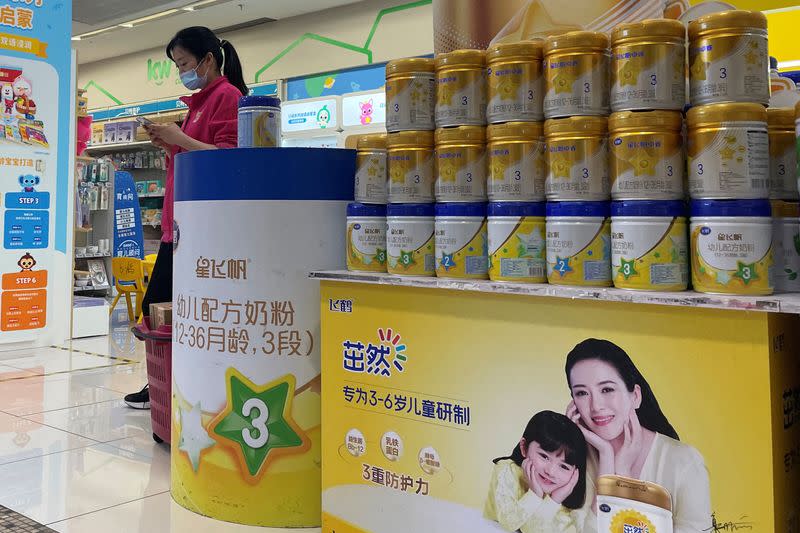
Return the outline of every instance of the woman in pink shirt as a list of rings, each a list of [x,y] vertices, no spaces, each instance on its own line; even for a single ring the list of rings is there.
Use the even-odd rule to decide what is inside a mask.
[[[156,262],[143,302],[143,313],[148,316],[150,303],[172,302],[174,170],[175,155],[183,152],[237,147],[238,100],[248,92],[238,54],[230,43],[220,39],[207,27],[189,27],[178,32],[166,47],[166,54],[177,66],[183,84],[189,91],[199,91],[180,99],[188,106],[188,113],[180,127],[176,124],[153,124],[145,127],[153,144],[165,150],[167,154],[167,177],[162,219],[162,238]],[[149,408],[149,391],[147,385],[142,391],[128,395],[125,399],[129,406],[144,409]]]

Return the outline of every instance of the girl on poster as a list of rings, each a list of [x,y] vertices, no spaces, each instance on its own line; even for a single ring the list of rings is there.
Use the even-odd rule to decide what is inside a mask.
[[[698,533],[711,530],[712,522],[709,479],[703,458],[697,450],[679,441],[678,434],[663,413],[649,384],[623,349],[608,340],[588,339],[578,344],[568,355],[565,368],[572,399],[567,410],[567,416],[580,428],[591,450],[588,463],[589,479],[586,507],[594,510],[594,480],[601,475],[617,475],[657,483],[672,494],[674,533]],[[584,531],[594,531],[596,527],[596,515],[587,511]]]
[[[542,411],[533,416],[528,423],[519,442],[515,445],[510,456],[495,459],[489,493],[484,512],[485,517],[498,523],[506,531],[528,533],[578,533],[584,521],[586,486],[587,445],[580,429],[564,415],[549,411]]]

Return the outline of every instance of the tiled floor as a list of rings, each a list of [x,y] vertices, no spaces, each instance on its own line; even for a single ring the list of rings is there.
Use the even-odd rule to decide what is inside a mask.
[[[139,389],[146,381],[143,346],[127,334],[125,324],[114,324],[116,328],[109,337],[73,341],[62,347],[0,353],[0,507],[0,532],[7,521],[13,523],[14,516],[6,516],[5,507],[61,533],[158,533],[255,532],[268,533],[290,531],[238,526],[205,518],[185,510],[172,502],[169,492],[169,447],[153,442],[149,412],[128,409],[122,400],[125,393]],[[21,523],[12,531],[40,531]],[[299,530],[312,533],[319,530]]]

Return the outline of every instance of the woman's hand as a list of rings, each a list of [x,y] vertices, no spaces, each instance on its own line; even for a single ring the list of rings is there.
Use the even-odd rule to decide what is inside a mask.
[[[538,480],[533,463],[529,458],[525,458],[522,463],[522,467],[525,478],[529,488],[532,491],[541,498],[544,498],[544,492]]]
[[[571,477],[567,484],[553,491],[550,498],[557,503],[562,504],[564,500],[572,494],[577,484],[580,474],[579,469],[575,468]]]
[[[624,440],[622,446],[615,455],[614,461],[615,473],[622,476],[634,477],[633,467],[641,453],[643,442],[643,431],[638,418],[636,411],[632,409],[629,419],[624,425]]]
[[[187,136],[176,124],[172,123],[166,124],[152,124],[147,126],[146,130],[152,141],[156,145],[163,148],[166,146],[176,146],[185,147]]]
[[[613,448],[610,442],[606,441],[601,437],[590,430],[583,421],[575,403],[573,399],[569,404],[565,415],[576,424],[583,434],[588,444],[597,450],[599,456],[598,475],[613,475],[615,472],[615,461]]]

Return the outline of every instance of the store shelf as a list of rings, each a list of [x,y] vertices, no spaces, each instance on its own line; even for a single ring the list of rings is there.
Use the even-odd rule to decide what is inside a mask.
[[[643,292],[609,288],[573,287],[542,284],[523,284],[470,280],[458,280],[435,278],[409,278],[383,274],[361,273],[345,271],[322,271],[309,274],[312,279],[333,281],[462,291],[542,297],[606,301],[628,303],[710,308],[747,311],[757,311],[779,313],[800,314],[800,294],[781,294],[770,296],[757,296],[753,297],[703,294],[691,291],[671,293],[667,292]]]
[[[126,143],[103,144],[95,145],[91,145],[87,147],[87,152],[112,152],[120,150],[124,150],[147,147],[152,148],[156,148],[149,140],[147,141],[138,141]]]
[[[89,287],[73,287],[73,293],[94,292],[106,291],[110,288],[109,286],[99,287],[87,286]]]
[[[164,198],[164,193],[160,193],[158,194],[141,194],[139,195],[139,199],[148,198]]]
[[[75,259],[97,259],[111,257],[110,253],[106,254],[86,255],[75,255]]]

